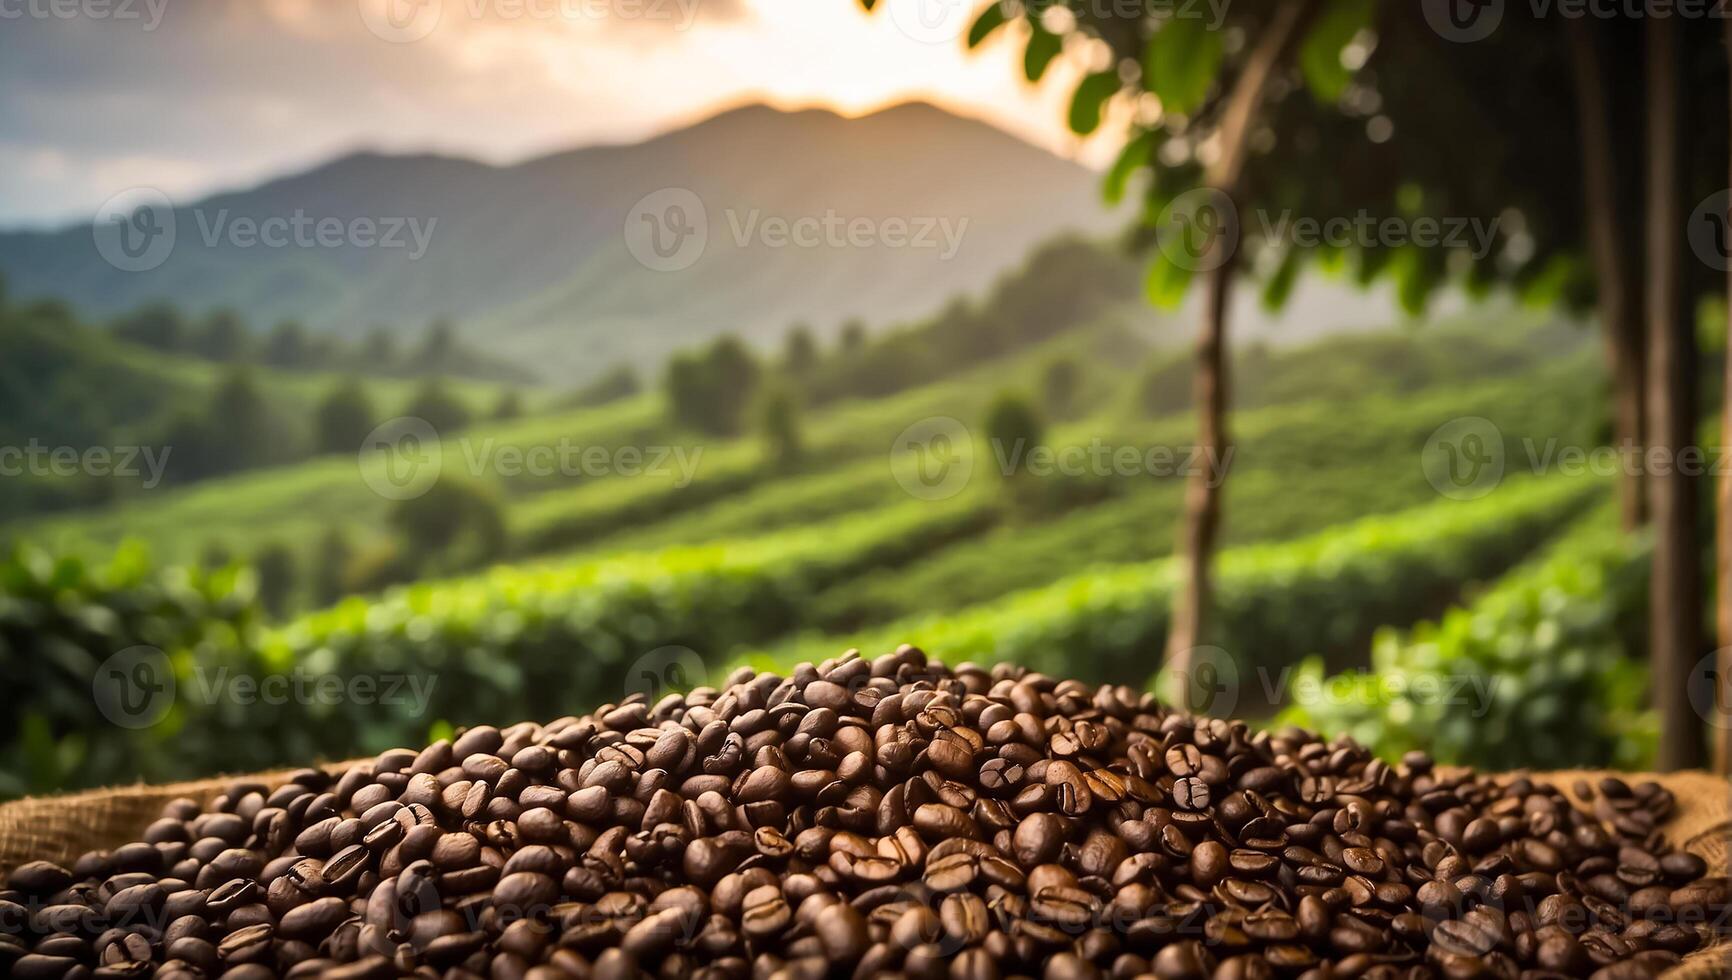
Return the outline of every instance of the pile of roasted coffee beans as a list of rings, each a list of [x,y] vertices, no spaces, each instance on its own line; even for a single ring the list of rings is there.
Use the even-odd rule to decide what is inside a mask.
[[[279,788],[241,784],[206,804],[177,800],[133,844],[82,856],[70,870],[39,861],[13,870],[0,894],[0,973],[26,980],[98,976],[567,978],[680,977],[1161,978],[1627,978],[1655,976],[1712,939],[1728,909],[1728,878],[1658,835],[1675,801],[1660,786],[1608,779],[1580,790],[1593,812],[1575,808],[1552,786],[1437,771],[1418,755],[1392,767],[1352,744],[1177,713],[1126,687],[1095,687],[1005,667],[948,669],[907,647],[872,660],[853,654],[782,677],[741,671],[724,686],[648,703],[640,698],[548,724],[473,728],[421,750],[391,750],[336,777],[306,770]]]

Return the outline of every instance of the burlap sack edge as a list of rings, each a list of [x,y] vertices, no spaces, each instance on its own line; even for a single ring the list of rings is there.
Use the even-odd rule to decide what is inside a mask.
[[[255,774],[223,776],[164,785],[138,785],[0,803],[0,875],[29,860],[48,860],[67,865],[87,851],[135,840],[168,802],[185,796],[202,804],[238,781],[257,782],[275,789],[295,770],[287,769]],[[1505,773],[1508,778],[1527,777],[1557,786],[1577,804],[1585,803],[1573,790],[1578,779],[1592,784],[1605,775],[1616,775],[1628,782],[1657,781],[1677,797],[1679,809],[1663,829],[1672,843],[1700,856],[1721,875],[1729,872],[1728,845],[1732,838],[1732,783],[1707,773],[1631,774],[1595,771]],[[1664,976],[1664,980],[1704,980],[1732,976],[1732,942],[1724,942],[1694,954]],[[341,772],[354,762],[325,764],[326,771]]]

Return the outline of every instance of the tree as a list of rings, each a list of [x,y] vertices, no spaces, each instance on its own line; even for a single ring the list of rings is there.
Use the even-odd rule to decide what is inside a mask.
[[[405,540],[405,552],[413,563],[424,569],[442,570],[473,566],[499,557],[505,550],[507,534],[502,508],[493,493],[487,488],[471,480],[447,475],[435,482],[425,493],[395,503],[387,521]]]
[[[351,377],[340,382],[330,390],[320,403],[315,414],[316,450],[321,453],[358,453],[364,439],[376,423],[376,414],[371,400],[358,380]]]
[[[327,529],[320,540],[314,562],[311,590],[314,602],[321,606],[331,605],[348,593],[349,567],[353,557],[353,549],[348,536],[341,527],[333,526]]]
[[[1717,592],[1716,615],[1718,650],[1716,667],[1719,683],[1724,684],[1732,677],[1732,467],[1724,467],[1720,475],[1717,492],[1716,581]],[[1732,263],[1728,263],[1726,281],[1722,284],[1729,298],[1727,306],[1728,323],[1725,345],[1720,446],[1722,454],[1732,453]],[[1715,749],[1715,771],[1723,776],[1732,771],[1732,718],[1722,717]],[[1732,18],[1725,24],[1725,44],[1732,50]],[[1727,186],[1732,188],[1732,153],[1727,153]],[[1728,76],[1728,107],[1732,110],[1732,74]],[[1732,223],[1732,213],[1722,216]],[[1732,121],[1732,111],[1726,115]]]
[[[1601,53],[1601,33],[1596,22],[1587,18],[1565,18],[1576,97],[1586,232],[1596,285],[1598,311],[1608,367],[1613,383],[1613,428],[1616,445],[1638,448],[1646,444],[1645,360],[1641,270],[1633,244],[1640,239],[1635,225],[1639,203],[1630,201],[1624,189],[1634,169],[1621,159],[1614,136],[1614,105],[1607,81],[1607,64]],[[1647,518],[1647,486],[1638,472],[1619,479],[1621,525],[1631,531]]]
[[[1149,359],[1138,382],[1137,403],[1144,415],[1154,418],[1177,414],[1185,410],[1191,404],[1188,386],[1191,370],[1190,361],[1176,359],[1168,352],[1158,352]]]
[[[1004,391],[998,394],[989,406],[985,420],[985,429],[993,457],[1004,464],[1003,476],[1010,478],[1024,471],[1028,454],[1039,445],[1044,435],[1044,425],[1029,400],[1018,392]]]
[[[789,376],[799,379],[808,376],[819,362],[819,353],[817,344],[809,325],[801,323],[790,329],[785,340],[783,359],[783,369]]]
[[[209,360],[230,363],[244,359],[251,342],[244,323],[237,313],[229,310],[219,310],[208,317],[195,336],[191,348],[194,353]]]
[[[605,374],[572,392],[564,401],[567,406],[579,408],[596,407],[618,401],[638,394],[642,386],[636,371],[631,365],[623,364],[616,366]]]
[[[262,360],[269,365],[286,368],[299,368],[308,366],[311,359],[310,343],[305,328],[296,320],[284,320],[276,324],[266,339]]]
[[[205,450],[200,454],[207,466],[207,475],[238,472],[282,461],[295,455],[286,431],[277,418],[251,370],[239,365],[228,372],[213,394],[207,416],[208,422]]]
[[[383,326],[373,326],[368,332],[363,342],[360,357],[372,370],[384,372],[395,370],[398,366],[398,356],[396,336]]]
[[[404,411],[404,415],[425,420],[437,433],[446,434],[466,427],[471,422],[471,414],[467,405],[450,391],[447,385],[437,378],[424,383]]]
[[[735,435],[741,430],[744,413],[754,396],[760,375],[757,363],[739,340],[731,335],[723,335],[702,351],[679,354],[670,360],[665,382],[670,408],[675,422],[712,435]]]
[[[757,402],[755,414],[757,428],[763,441],[766,459],[774,468],[788,468],[798,461],[802,451],[798,403],[790,387],[784,383],[775,383],[765,386]]]
[[[518,392],[514,390],[505,390],[499,397],[491,413],[491,418],[495,421],[507,421],[519,418],[523,413],[521,398]]]
[[[865,346],[867,335],[866,325],[858,318],[851,318],[843,324],[840,332],[839,343],[839,351],[844,354],[852,354],[857,352]]]
[[[122,316],[114,322],[113,333],[119,339],[157,350],[170,352],[179,351],[186,342],[186,326],[178,310],[168,303],[154,303]]]
[[[427,372],[438,372],[451,370],[457,350],[455,323],[446,318],[439,318],[430,323],[419,349],[413,359],[420,370]]]
[[[283,542],[271,542],[254,554],[253,565],[257,581],[258,596],[262,605],[272,616],[281,617],[286,613],[295,583],[296,570],[294,553]]]
[[[1082,373],[1080,365],[1074,357],[1060,356],[1048,362],[1044,370],[1042,379],[1043,399],[1047,412],[1054,417],[1062,419],[1070,416],[1074,410]]]
[[[1701,589],[1697,529],[1697,481],[1677,464],[1694,441],[1696,408],[1692,375],[1697,359],[1693,326],[1683,308],[1682,251],[1685,241],[1682,198],[1679,28],[1672,18],[1649,18],[1646,24],[1648,121],[1647,218],[1647,375],[1649,446],[1671,462],[1650,471],[1648,493],[1656,530],[1650,589],[1650,654],[1661,726],[1659,764],[1664,771],[1699,766],[1703,758],[1700,720],[1689,703],[1687,683],[1701,647]]]
[[[234,562],[233,554],[226,544],[219,540],[212,539],[205,542],[202,547],[198,561],[199,566],[208,570],[216,570],[225,568]]]

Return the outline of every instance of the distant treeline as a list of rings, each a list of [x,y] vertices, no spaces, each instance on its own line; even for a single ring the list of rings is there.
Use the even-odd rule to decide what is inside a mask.
[[[455,326],[449,319],[435,319],[414,343],[406,342],[399,332],[377,325],[356,342],[328,332],[312,332],[296,320],[282,320],[263,333],[256,333],[236,311],[220,309],[202,318],[190,318],[171,304],[160,301],[119,316],[109,326],[116,338],[166,353],[191,356],[218,363],[254,363],[285,370],[333,370],[401,377],[445,376],[486,380],[532,382],[533,374],[513,364],[478,351],[457,339]]]
[[[1084,240],[1064,237],[1037,248],[1022,267],[1006,275],[981,299],[957,298],[929,318],[870,337],[864,323],[856,320],[843,325],[832,349],[825,351],[809,324],[790,327],[780,353],[760,361],[733,335],[724,335],[703,348],[674,355],[663,377],[674,422],[713,435],[735,435],[748,428],[753,404],[761,406],[756,419],[764,428],[787,427],[788,400],[813,406],[850,398],[877,398],[923,385],[1050,339],[1136,298],[1138,281],[1136,261],[1127,254]]]

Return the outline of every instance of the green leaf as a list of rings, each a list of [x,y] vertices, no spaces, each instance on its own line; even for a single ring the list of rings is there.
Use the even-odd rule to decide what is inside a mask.
[[[1025,52],[1024,65],[1026,76],[1030,82],[1038,82],[1062,49],[1062,39],[1042,26],[1038,20],[1030,17],[1031,35]]]
[[[1177,308],[1183,300],[1192,275],[1191,271],[1176,265],[1157,249],[1154,253],[1145,281],[1145,290],[1150,302],[1158,308],[1168,311]]]
[[[1190,113],[1202,105],[1209,93],[1221,64],[1223,53],[1222,32],[1209,29],[1204,21],[1198,18],[1180,17],[1168,20],[1149,40],[1144,53],[1144,82],[1170,112]]]
[[[1290,296],[1303,263],[1302,252],[1296,247],[1288,247],[1283,254],[1279,264],[1265,285],[1261,297],[1262,306],[1271,311],[1278,310],[1283,307]]]
[[[1120,80],[1116,71],[1109,70],[1090,74],[1082,80],[1075,91],[1069,113],[1069,125],[1072,130],[1081,135],[1090,134],[1099,127],[1105,102],[1119,90]]]
[[[863,8],[864,9],[869,12],[873,10],[876,2],[876,0],[859,0]]]
[[[1441,279],[1439,271],[1435,265],[1427,261],[1427,256],[1417,246],[1403,246],[1394,250],[1394,254],[1387,266],[1387,272],[1395,281],[1398,301],[1404,312],[1411,316],[1418,316],[1423,313],[1430,296]]]
[[[1316,99],[1324,103],[1333,103],[1342,96],[1353,74],[1341,62],[1341,52],[1361,30],[1371,26],[1375,11],[1375,0],[1332,0],[1325,8],[1301,43],[1298,58],[1304,79]]]
[[[1109,205],[1116,205],[1122,201],[1130,176],[1147,164],[1154,141],[1152,131],[1141,131],[1125,145],[1103,180],[1103,197]]]
[[[986,38],[1007,22],[1005,8],[1008,0],[997,0],[983,10],[972,25],[967,37],[967,47],[971,49],[978,47]]]

